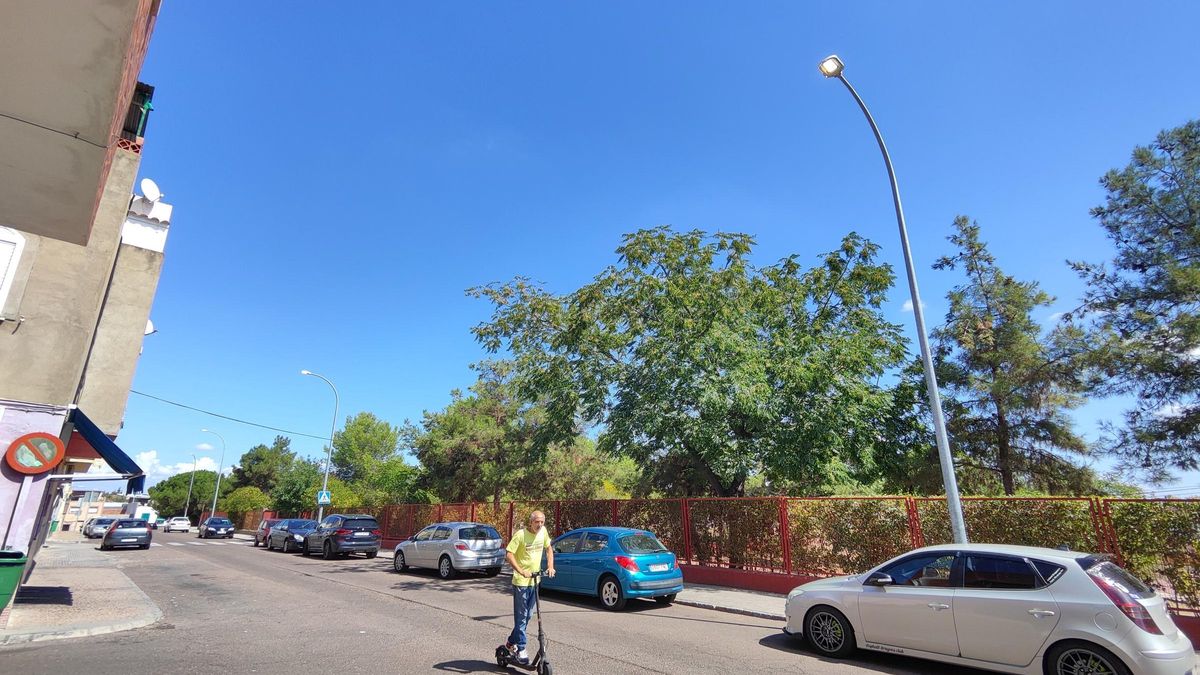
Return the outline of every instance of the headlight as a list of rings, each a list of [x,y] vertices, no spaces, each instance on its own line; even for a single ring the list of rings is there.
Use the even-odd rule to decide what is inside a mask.
[[[302,536],[297,534],[298,535],[293,535],[294,540],[297,541],[303,541],[303,537]]]
[[[801,588],[796,588],[791,591],[788,595],[789,600],[796,597],[803,595],[805,591]]]

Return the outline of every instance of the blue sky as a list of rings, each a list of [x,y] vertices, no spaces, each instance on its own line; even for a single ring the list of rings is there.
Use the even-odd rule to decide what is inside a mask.
[[[852,229],[883,245],[882,257],[903,274],[886,176],[869,128],[845,90],[816,71],[817,60],[836,51],[882,126],[898,171],[929,322],[940,323],[955,274],[930,270],[958,213],[973,216],[1006,271],[1041,283],[1060,300],[1050,312],[1072,307],[1082,288],[1065,259],[1106,260],[1111,250],[1087,211],[1103,199],[1096,180],[1105,170],[1125,164],[1133,147],[1200,112],[1200,51],[1194,39],[1200,6],[1190,3],[948,3],[841,3],[824,10],[800,3],[291,3],[164,2],[141,79],[157,87],[141,173],[156,180],[176,210],[152,318],[160,331],[147,339],[133,388],[187,404],[313,435],[328,434],[333,397],[323,382],[298,374],[310,368],[338,383],[344,415],[367,409],[397,424],[448,403],[450,390],[473,382],[469,364],[484,357],[468,330],[490,315],[488,304],[464,296],[466,287],[525,274],[560,292],[573,290],[612,261],[622,233],[654,225],[751,232],[762,264],[795,252],[814,260]],[[226,464],[274,433],[210,418],[133,395],[119,442],[162,475],[216,439],[199,429],[218,429],[229,442]],[[1084,432],[1121,409],[1113,401],[1093,403],[1077,415]],[[886,309],[890,318],[911,327],[903,282]],[[305,455],[320,452],[321,441],[295,437],[293,447]]]

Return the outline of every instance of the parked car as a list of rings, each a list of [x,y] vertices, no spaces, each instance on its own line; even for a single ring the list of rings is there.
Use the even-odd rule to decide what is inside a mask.
[[[253,546],[257,548],[260,544],[264,544],[267,540],[267,536],[271,528],[282,521],[282,519],[263,519],[258,526],[255,531]]]
[[[92,525],[97,518],[93,517],[87,520],[77,531],[84,535],[85,537],[89,536],[88,533]]]
[[[616,611],[622,609],[630,598],[654,598],[659,604],[670,604],[683,589],[683,575],[673,554],[651,532],[629,528],[609,527],[574,529],[556,538],[552,543],[556,573],[555,577],[542,577],[542,587],[548,590],[558,590],[600,597],[603,608]]]
[[[152,530],[157,530],[165,524],[167,518],[159,517],[149,522]]]
[[[175,531],[189,532],[191,527],[190,519],[182,516],[174,517],[167,520],[164,526],[164,531],[168,533]]]
[[[152,535],[147,521],[139,519],[131,519],[126,518],[116,520],[103,535],[100,546],[100,550],[109,550],[120,547],[135,547],[143,549],[149,549],[151,543]]]
[[[315,530],[306,536],[302,553],[306,556],[320,551],[325,559],[332,559],[336,554],[346,557],[355,552],[364,552],[367,558],[375,558],[379,550],[382,533],[375,518],[369,515],[332,514],[324,518]]]
[[[235,530],[233,523],[228,518],[222,517],[209,517],[198,528],[198,538],[232,538]]]
[[[268,533],[265,544],[268,551],[277,548],[285,553],[289,553],[301,549],[307,536],[318,528],[316,520],[300,519],[278,520]]]
[[[786,602],[786,633],[802,637],[814,650],[826,657],[844,657],[861,648],[1010,673],[1065,675],[1088,673],[1119,675],[1184,675],[1191,672],[1196,658],[1190,641],[1175,627],[1162,598],[1140,580],[1102,555],[1043,548],[979,544],[931,546],[899,556],[861,575],[815,581],[792,590]]]
[[[394,568],[398,573],[410,567],[436,568],[440,577],[444,579],[453,578],[458,570],[484,571],[488,577],[498,575],[505,560],[505,552],[500,534],[490,525],[467,522],[449,522],[430,525],[395,547]]]
[[[115,517],[97,517],[91,523],[84,532],[85,536],[89,538],[102,538],[109,527],[119,519]]]

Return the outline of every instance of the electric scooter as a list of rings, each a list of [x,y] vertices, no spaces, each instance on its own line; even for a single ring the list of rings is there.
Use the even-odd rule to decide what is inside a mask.
[[[540,579],[544,573],[539,571],[532,574],[531,577],[534,583],[535,595],[535,606],[537,614],[537,628],[538,650],[528,664],[522,664],[516,661],[515,655],[503,644],[497,647],[495,653],[497,665],[501,668],[506,668],[510,666],[527,671],[535,672],[539,675],[553,675],[553,670],[546,654],[546,642],[540,615]]]

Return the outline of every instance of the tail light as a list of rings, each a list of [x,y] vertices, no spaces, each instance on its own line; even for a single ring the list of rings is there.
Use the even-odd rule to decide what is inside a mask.
[[[1092,580],[1106,595],[1133,623],[1146,632],[1157,635],[1162,635],[1162,631],[1154,621],[1148,610],[1123,588],[1106,578],[1089,570],[1088,575]]]
[[[470,551],[469,547],[465,543],[459,542],[455,544],[455,549],[461,551]]]
[[[382,536],[382,531],[379,529],[374,529],[376,530],[371,530],[371,534],[375,536]]]
[[[627,570],[636,573],[640,571],[640,570],[636,562],[633,558],[625,556],[616,556],[615,559],[618,565]]]
[[[344,528],[340,528],[334,532],[335,536],[349,536],[353,534],[353,530],[348,529]]]

